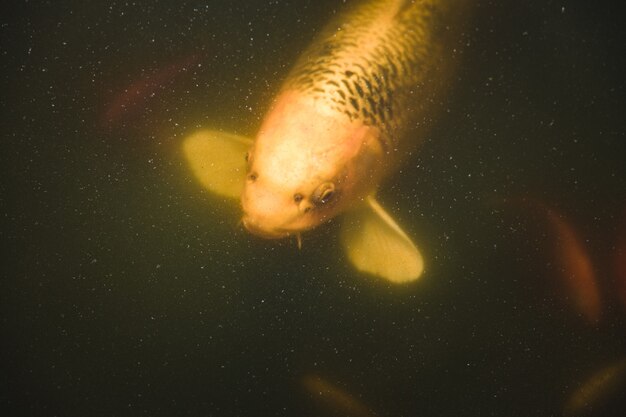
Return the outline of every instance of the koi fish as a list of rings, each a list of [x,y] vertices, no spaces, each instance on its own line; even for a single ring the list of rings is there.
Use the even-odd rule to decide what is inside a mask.
[[[354,395],[349,393],[345,390],[327,380],[315,375],[307,375],[302,378],[301,382],[307,393],[311,395],[321,407],[325,408],[334,415],[338,415],[350,417],[375,417],[377,414],[370,409],[360,400]]]
[[[242,223],[250,233],[267,238],[297,237],[341,214],[344,218],[341,241],[351,263],[359,270],[397,283],[413,281],[424,271],[423,257],[415,244],[374,197],[380,184],[398,169],[410,150],[415,148],[426,133],[428,123],[438,110],[439,97],[449,82],[455,62],[453,43],[463,14],[462,1],[434,0],[411,1],[389,0],[370,0],[350,9],[331,23],[316,41],[306,50],[288,76],[262,124],[255,140],[217,130],[203,130],[188,137],[183,144],[183,151],[191,168],[201,183],[209,190],[219,195],[240,199],[243,212]]]
[[[576,228],[564,214],[540,200],[531,198],[509,198],[503,203],[514,206],[523,207],[540,215],[544,221],[549,233],[551,250],[550,257],[551,261],[556,267],[557,277],[563,291],[573,307],[591,324],[597,324],[601,318],[602,310],[602,301],[595,268],[588,249],[583,238]]]
[[[601,410],[607,412],[600,415],[609,415],[609,410],[604,410],[613,402],[617,405],[617,401],[612,401],[613,397],[623,395],[626,380],[626,359],[622,358],[605,367],[598,370],[591,375],[574,391],[571,394],[564,405],[563,412],[563,416],[577,416],[590,415],[592,411],[596,411]],[[624,411],[621,408],[619,412]]]

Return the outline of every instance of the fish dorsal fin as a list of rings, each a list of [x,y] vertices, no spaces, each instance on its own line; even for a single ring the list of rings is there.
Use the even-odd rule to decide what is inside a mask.
[[[183,151],[190,168],[199,182],[208,190],[221,196],[239,199],[243,189],[246,171],[245,155],[253,143],[251,139],[239,135],[212,130],[201,130],[186,138],[183,143]]]
[[[341,240],[347,255],[349,259],[358,270],[381,277],[394,283],[401,283],[413,281],[420,277],[424,269],[423,258],[416,246],[397,224],[373,197],[368,197],[365,204],[351,213],[346,214],[342,228]]]

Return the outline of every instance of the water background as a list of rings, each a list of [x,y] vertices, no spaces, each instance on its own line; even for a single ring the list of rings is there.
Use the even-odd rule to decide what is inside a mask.
[[[424,249],[428,270],[420,282],[400,287],[360,275],[348,265],[337,240],[338,222],[305,236],[302,251],[292,241],[270,242],[251,237],[238,227],[237,206],[203,192],[187,168],[180,149],[183,138],[200,128],[222,128],[253,136],[269,102],[297,55],[342,5],[340,1],[231,1],[199,2],[13,2],[0,16],[0,160],[0,338],[1,348],[0,407],[4,415],[89,416],[316,416],[329,415],[300,382],[306,375],[318,375],[349,392],[381,416],[560,415],[565,400],[592,372],[626,355],[625,305],[619,303],[613,255],[626,205],[625,64],[623,19],[612,2],[560,1],[479,1],[466,31],[463,62],[446,111],[438,120],[420,151],[380,192],[380,200]],[[602,321],[593,326],[567,301],[549,252],[550,232],[536,212],[502,201],[522,197],[537,199],[564,214],[584,241],[596,270],[602,298]],[[107,120],[106,111],[128,86],[140,86],[137,98],[126,102],[127,111]],[[145,76],[159,81],[146,87]],[[609,407],[622,407],[614,396]]]

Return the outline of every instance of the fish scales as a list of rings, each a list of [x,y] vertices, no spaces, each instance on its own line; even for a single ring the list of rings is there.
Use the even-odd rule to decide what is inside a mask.
[[[290,88],[303,92],[327,103],[329,107],[351,120],[358,120],[367,125],[374,125],[381,130],[381,143],[385,149],[395,148],[411,113],[411,97],[418,96],[433,66],[440,44],[430,39],[437,34],[441,19],[441,1],[374,1],[363,4],[341,15],[327,27],[318,40],[303,55],[294,68],[286,84]]]

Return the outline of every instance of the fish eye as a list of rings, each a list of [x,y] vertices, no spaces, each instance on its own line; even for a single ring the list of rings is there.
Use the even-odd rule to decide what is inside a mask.
[[[312,195],[311,200],[316,204],[326,204],[332,200],[335,194],[335,188],[334,184],[329,182],[330,183],[324,183],[319,186]]]
[[[293,197],[295,203],[300,203],[303,199],[303,195],[300,193],[295,193]]]
[[[256,180],[258,176],[255,172],[248,174],[247,179],[248,177],[248,180],[252,182],[256,181]]]
[[[325,190],[323,194],[320,199],[320,200],[322,203],[326,203],[331,200],[334,194],[334,191],[332,190]]]

